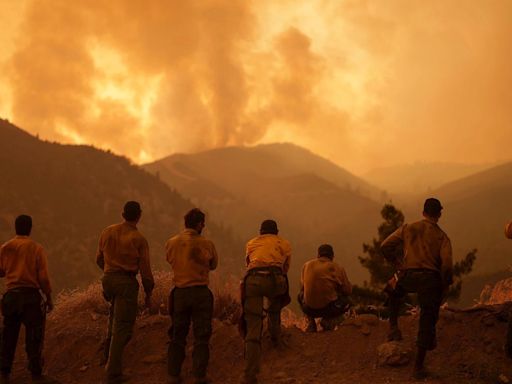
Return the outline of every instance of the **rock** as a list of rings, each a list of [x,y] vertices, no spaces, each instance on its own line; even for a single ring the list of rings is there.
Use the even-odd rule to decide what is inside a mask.
[[[510,379],[506,376],[504,374],[500,374],[500,376],[498,378],[499,382],[505,384],[506,384],[510,383]]]
[[[360,328],[364,325],[363,324],[362,320],[358,317],[354,318],[352,318],[346,319],[343,323],[343,325],[356,326],[354,327]]]
[[[398,366],[407,365],[410,361],[412,352],[409,348],[402,344],[395,341],[380,344],[377,350],[378,354],[378,364],[382,366],[384,365],[393,366]]]
[[[146,364],[155,364],[162,363],[166,360],[165,359],[163,355],[159,355],[153,354],[155,355],[149,355],[143,358],[141,361]]]
[[[440,318],[441,318],[448,321],[452,321],[456,319],[455,313],[447,310],[441,310],[440,313]]]
[[[365,324],[361,327],[361,333],[366,336],[367,336],[371,334],[371,330],[369,326]]]
[[[358,319],[363,323],[370,326],[375,326],[379,325],[379,317],[373,314],[362,314],[358,316]]]

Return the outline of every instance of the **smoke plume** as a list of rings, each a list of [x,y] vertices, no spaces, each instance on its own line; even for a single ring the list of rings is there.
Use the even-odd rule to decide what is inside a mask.
[[[9,116],[15,123],[42,137],[65,142],[90,143],[131,157],[134,161],[143,162],[177,152],[189,152],[224,146],[286,140],[301,144],[351,169],[362,170],[375,166],[419,160],[434,161],[484,162],[509,158],[512,97],[512,22],[512,2],[504,0],[480,1],[425,1],[394,0],[382,2],[348,0],[337,2],[315,1],[175,0],[123,0],[75,2],[56,0],[27,0],[15,10],[20,20],[10,26],[17,31],[3,56],[0,101],[9,107]],[[2,1],[0,12],[9,7]]]

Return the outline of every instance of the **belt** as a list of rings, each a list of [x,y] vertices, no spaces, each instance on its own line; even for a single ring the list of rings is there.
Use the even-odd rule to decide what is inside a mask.
[[[6,293],[8,292],[11,293],[39,293],[39,288],[31,287],[18,287],[16,288],[8,289]]]
[[[173,289],[182,290],[201,289],[208,288],[208,285],[193,285],[195,286],[183,287],[177,287],[177,286]]]
[[[260,267],[254,268],[248,271],[247,270],[247,275],[252,275],[250,276],[259,275],[269,276],[272,275],[283,275],[283,270],[279,267],[273,266],[269,266],[271,267]]]
[[[432,269],[424,268],[414,268],[410,269],[406,269],[405,272],[422,273],[440,274],[440,272]]]
[[[121,276],[136,277],[138,272],[128,271],[108,271],[110,272],[105,272],[105,275]]]

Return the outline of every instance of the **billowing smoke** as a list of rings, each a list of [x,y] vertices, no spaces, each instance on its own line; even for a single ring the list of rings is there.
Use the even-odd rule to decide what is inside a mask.
[[[11,118],[15,123],[45,138],[67,142],[86,142],[124,154],[139,162],[181,151],[188,152],[229,145],[288,140],[303,145],[348,167],[360,170],[375,166],[419,160],[479,162],[510,158],[512,90],[512,22],[512,2],[506,0],[480,1],[427,1],[391,0],[386,2],[353,0],[330,2],[322,0],[285,1],[207,0],[122,0],[77,2],[57,0],[26,0],[13,50],[3,71],[11,89],[0,94],[12,107]]]

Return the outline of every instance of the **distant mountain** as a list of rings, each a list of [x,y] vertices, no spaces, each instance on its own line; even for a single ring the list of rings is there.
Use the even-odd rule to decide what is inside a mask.
[[[32,214],[34,221],[33,237],[48,249],[51,274],[57,288],[70,288],[86,285],[99,276],[100,272],[93,261],[100,231],[107,225],[122,221],[120,213],[125,200],[137,200],[142,203],[143,217],[139,227],[149,240],[153,266],[167,269],[164,260],[163,245],[168,236],[181,229],[183,214],[193,205],[148,172],[132,164],[125,158],[87,146],[64,145],[42,141],[0,118],[0,238],[2,242],[13,236],[13,220],[20,213]],[[242,260],[234,258],[244,246],[235,242],[229,232],[208,220],[207,232],[217,242],[222,259],[220,264],[224,271],[238,273]]]
[[[467,249],[471,247],[479,248],[479,259],[476,264],[478,271],[493,272],[512,264],[512,242],[504,237],[504,224],[512,219],[512,161],[447,184],[437,190],[433,194],[441,198],[445,207],[445,226],[453,239],[458,249]]]
[[[195,154],[176,154],[145,166],[148,170],[199,205],[207,207],[215,218],[226,227],[230,227],[237,236],[244,241],[257,234],[260,222],[267,218],[275,218],[279,223],[283,235],[291,240],[294,247],[293,278],[296,282],[303,261],[315,256],[319,244],[328,242],[334,245],[338,260],[345,265],[356,281],[366,277],[355,257],[361,253],[361,243],[369,240],[376,231],[381,205],[374,200],[382,196],[379,190],[331,162],[295,145],[287,144],[271,144],[252,147],[232,147],[212,150]]]
[[[477,247],[478,251],[474,274],[491,274],[505,269],[512,264],[512,242],[504,237],[504,225],[512,219],[512,161],[474,174],[449,183],[422,196],[407,202],[403,201],[399,205],[404,208],[408,222],[421,216],[422,201],[425,197],[434,196],[439,198],[445,208],[440,223],[441,227],[446,230],[451,239],[456,257],[463,257],[469,250]]]
[[[363,177],[370,182],[392,195],[412,195],[422,194],[438,188],[447,183],[470,175],[491,167],[491,165],[485,164],[434,163],[429,163],[418,162],[411,164],[406,164],[388,167],[376,168],[366,173]]]

